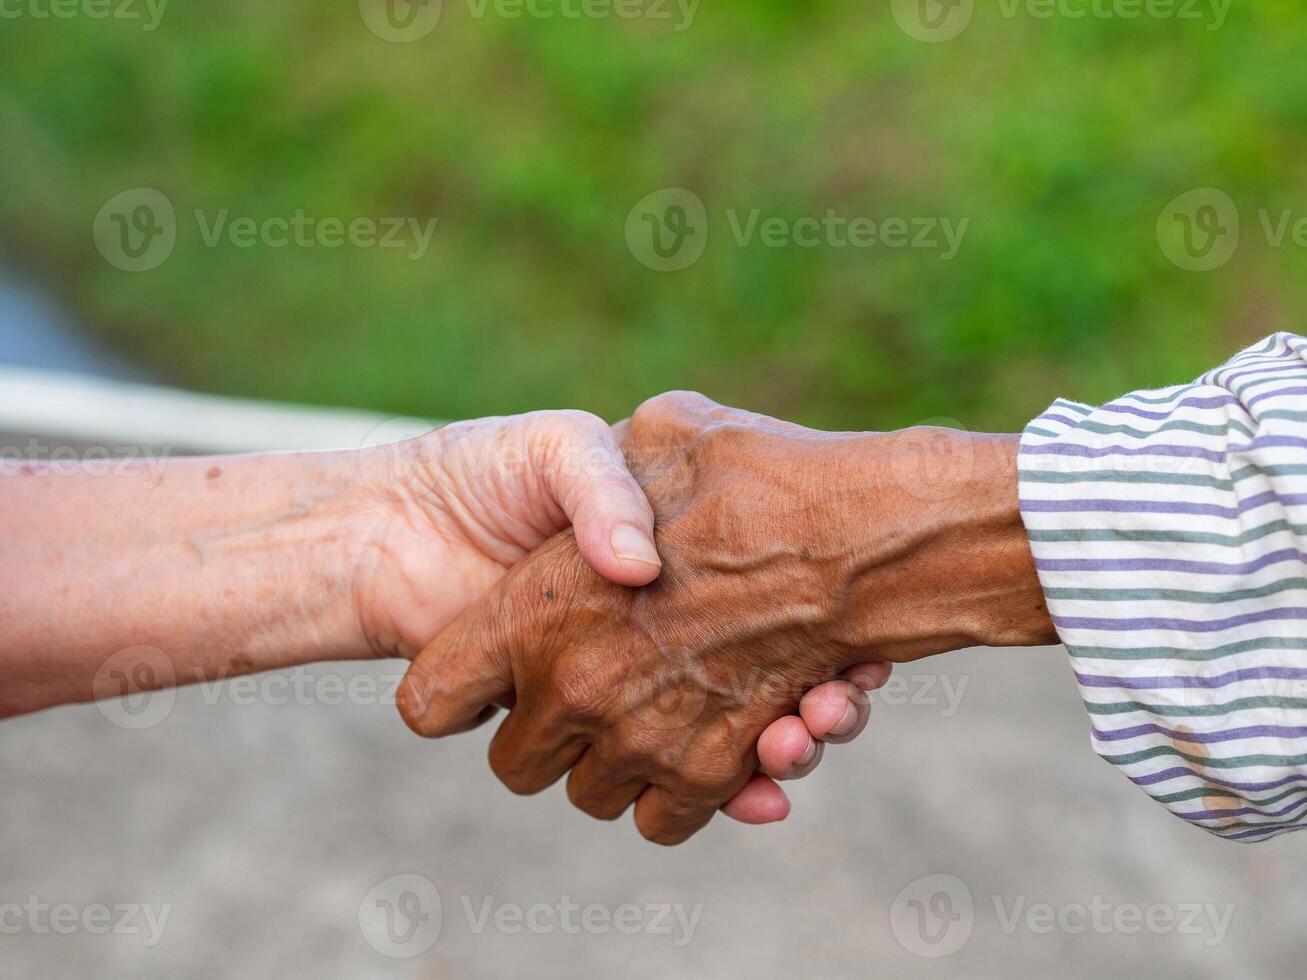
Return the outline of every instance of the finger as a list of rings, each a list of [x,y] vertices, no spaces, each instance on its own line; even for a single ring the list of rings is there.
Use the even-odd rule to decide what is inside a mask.
[[[862,691],[870,691],[878,689],[887,682],[892,672],[893,664],[887,661],[870,661],[857,664],[844,671],[844,678],[858,686]]]
[[[496,700],[505,700],[513,695],[513,680],[507,652],[498,638],[504,636],[503,624],[497,622],[498,604],[484,598],[451,624],[414,658],[396,693],[397,707],[406,724],[415,732],[426,737],[444,736],[474,727]]]
[[[469,721],[463,724],[454,730],[443,734],[448,735],[466,733],[482,726],[494,718],[499,712],[499,706],[493,704],[488,706]]]
[[[567,795],[574,806],[591,816],[603,820],[613,820],[620,816],[640,795],[649,785],[642,779],[634,776],[627,778],[612,774],[592,746],[581,757],[572,770],[567,783]]]
[[[559,725],[541,725],[528,708],[518,707],[509,714],[492,739],[489,751],[489,762],[496,776],[514,793],[527,795],[539,792],[556,782],[581,756],[587,746],[579,734]]]
[[[721,808],[723,814],[737,821],[748,824],[762,824],[784,820],[790,814],[790,803],[783,789],[765,775],[754,776],[741,791]]]
[[[661,564],[653,538],[654,514],[645,494],[629,471],[609,426],[597,417],[576,413],[568,418],[572,427],[561,446],[555,449],[545,472],[547,485],[573,526],[579,551],[595,571],[619,585],[645,586],[659,575]]]
[[[840,680],[826,683],[812,689],[803,696],[800,703],[800,717],[812,736],[825,742],[838,744],[852,740],[864,728],[869,715],[870,705],[868,696],[856,685],[847,681]]]
[[[711,819],[716,809],[714,805],[691,801],[673,795],[662,787],[652,786],[642,792],[635,804],[635,823],[642,836],[654,843],[670,846],[683,842],[707,824]]]
[[[820,741],[814,738],[801,718],[795,715],[789,715],[776,720],[765,729],[759,738],[757,745],[760,769],[774,779],[794,779],[801,778],[811,772],[820,761],[823,749]]]

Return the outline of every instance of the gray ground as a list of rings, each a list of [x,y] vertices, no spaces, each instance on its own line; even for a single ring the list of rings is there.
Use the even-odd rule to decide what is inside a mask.
[[[1084,715],[1061,650],[1034,651],[970,651],[903,670],[877,701],[869,730],[857,744],[833,747],[815,776],[791,787],[795,814],[783,825],[748,829],[721,819],[682,848],[664,849],[642,842],[628,820],[599,824],[572,810],[559,786],[536,798],[516,798],[498,785],[483,762],[488,731],[430,744],[405,730],[387,696],[400,663],[334,666],[114,704],[54,710],[0,724],[0,977],[347,977],[352,978],[715,977],[1283,977],[1300,975],[1307,893],[1294,869],[1295,837],[1255,846],[1224,844],[1179,823],[1091,754]],[[341,698],[345,677],[378,680]],[[0,361],[9,344],[0,314]]]

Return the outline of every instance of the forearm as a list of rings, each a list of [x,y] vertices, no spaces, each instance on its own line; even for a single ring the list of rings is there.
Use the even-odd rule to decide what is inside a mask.
[[[177,683],[331,659],[369,656],[354,597],[369,562],[368,538],[377,519],[361,492],[358,453],[322,453],[174,459],[162,464],[116,462],[107,473],[10,463],[0,478],[0,635],[0,714],[9,715],[93,697],[96,672],[113,654],[131,647],[157,647],[172,665]]]
[[[902,661],[971,646],[1045,645],[1057,642],[1020,515],[1017,487],[1018,436],[919,427],[892,433],[850,436],[828,456],[826,480],[851,489],[828,494],[844,528],[832,537],[843,550],[840,594],[845,596],[846,637],[851,646],[881,658]]]

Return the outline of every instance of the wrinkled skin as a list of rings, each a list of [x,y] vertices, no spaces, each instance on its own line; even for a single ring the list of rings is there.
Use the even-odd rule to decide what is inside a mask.
[[[491,742],[490,765],[510,790],[538,792],[571,770],[566,789],[573,803],[596,818],[613,819],[635,802],[635,823],[647,839],[673,845],[698,831],[756,773],[758,736],[774,721],[795,711],[804,692],[865,661],[902,662],[975,644],[1014,645],[1051,642],[1054,637],[1016,509],[1015,438],[919,429],[887,434],[824,433],[717,405],[699,394],[673,393],[647,401],[619,432],[628,464],[653,505],[663,573],[649,585],[634,590],[607,583],[583,562],[568,531],[546,542],[416,658],[400,691],[400,711],[413,730],[432,737],[460,730],[498,699],[514,706]]]
[[[368,540],[373,560],[356,562],[370,571],[356,583],[358,615],[369,645],[378,656],[412,658],[435,635],[495,584],[516,562],[562,529],[572,526],[584,558],[600,575],[625,586],[644,585],[659,574],[658,556],[651,552],[638,561],[615,553],[609,538],[616,527],[626,524],[648,535],[654,518],[644,495],[630,475],[608,424],[587,412],[565,410],[455,422],[408,441],[367,449],[361,454],[360,483],[376,517]]]

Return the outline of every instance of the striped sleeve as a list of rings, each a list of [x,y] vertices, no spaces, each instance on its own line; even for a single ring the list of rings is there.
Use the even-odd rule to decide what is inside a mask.
[[[1090,720],[1093,749],[1177,816],[1230,840],[1259,841],[1307,824],[1307,338],[1280,332],[1188,385],[1129,394],[1097,409],[1060,399],[1024,430],[1019,457],[1020,507],[1056,631],[1066,645]]]

